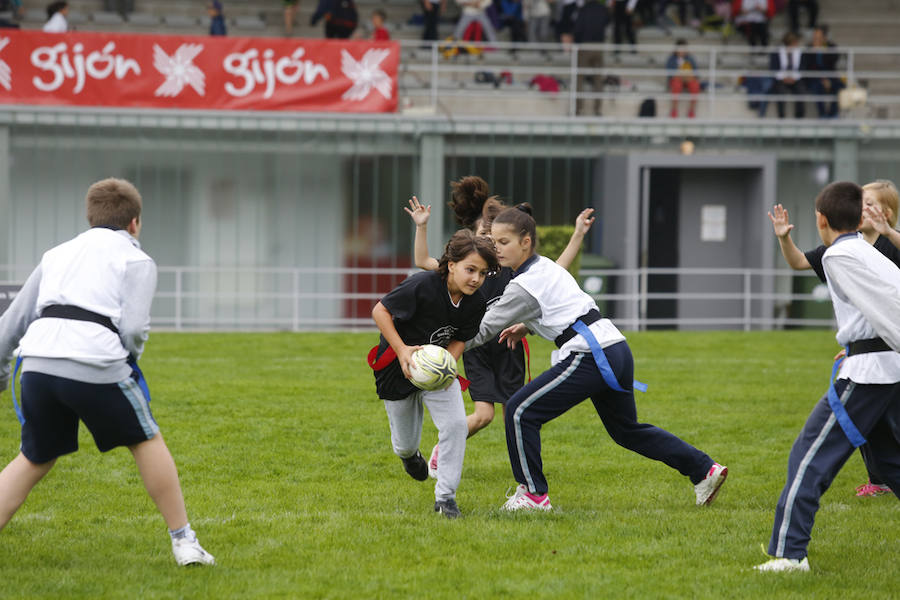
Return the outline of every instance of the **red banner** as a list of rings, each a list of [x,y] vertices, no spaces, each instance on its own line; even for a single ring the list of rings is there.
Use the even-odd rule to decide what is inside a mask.
[[[398,43],[346,40],[211,37],[92,33],[55,34],[0,29],[0,104],[62,105],[155,108],[363,112],[391,112],[397,108],[397,76],[400,52]]]

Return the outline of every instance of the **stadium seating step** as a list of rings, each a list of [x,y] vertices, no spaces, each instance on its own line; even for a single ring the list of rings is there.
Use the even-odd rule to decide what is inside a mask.
[[[125,20],[119,12],[98,11],[91,14],[91,20],[95,23],[105,25],[115,25],[124,24]]]

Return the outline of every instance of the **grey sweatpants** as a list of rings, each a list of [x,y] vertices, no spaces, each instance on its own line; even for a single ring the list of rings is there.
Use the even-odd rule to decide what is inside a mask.
[[[453,499],[460,481],[465,451],[465,447],[468,430],[465,411],[459,382],[455,381],[448,389],[439,391],[419,391],[402,400],[384,402],[390,425],[393,450],[396,455],[402,458],[407,458],[415,454],[420,445],[424,416],[424,407],[427,407],[433,421],[438,430],[438,444],[440,448],[438,456],[438,475],[435,490],[435,500]]]
[[[452,37],[457,40],[462,40],[466,30],[471,23],[476,21],[481,24],[483,35],[483,39],[493,42],[497,41],[496,33],[490,20],[484,12],[477,15],[462,15],[457,23]]]

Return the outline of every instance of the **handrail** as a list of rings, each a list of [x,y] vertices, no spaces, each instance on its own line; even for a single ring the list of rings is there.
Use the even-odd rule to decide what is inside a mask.
[[[357,314],[345,310],[352,305],[371,306],[407,275],[418,270],[413,268],[289,267],[225,267],[159,266],[159,282],[153,316],[154,327],[179,331],[206,330],[323,330],[337,328],[373,328],[367,309]],[[820,287],[814,273],[768,268],[671,268],[599,269],[583,268],[578,276],[587,289],[595,289],[600,278],[600,292],[590,294],[620,328],[641,330],[652,326],[763,329],[799,326],[834,327],[827,289]],[[699,302],[716,309],[703,318],[689,315],[659,317],[647,312],[652,301],[675,301],[689,308]],[[691,290],[649,291],[653,278],[662,275],[691,276]],[[0,265],[0,287],[21,286],[31,269]],[[791,288],[796,278],[813,280],[818,289],[810,292],[793,292]],[[356,277],[372,282],[373,275],[386,276],[375,288],[358,291]],[[811,313],[797,315],[798,310]]]

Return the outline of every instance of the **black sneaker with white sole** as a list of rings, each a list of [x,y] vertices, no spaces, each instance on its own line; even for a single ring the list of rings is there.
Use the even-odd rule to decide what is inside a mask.
[[[449,499],[445,500],[439,500],[435,502],[434,511],[443,514],[446,518],[453,519],[460,517],[460,510],[454,499]]]
[[[428,464],[418,450],[413,456],[406,458],[401,458],[404,468],[409,475],[413,478],[420,481],[424,481],[428,479]]]

